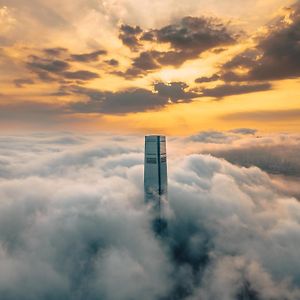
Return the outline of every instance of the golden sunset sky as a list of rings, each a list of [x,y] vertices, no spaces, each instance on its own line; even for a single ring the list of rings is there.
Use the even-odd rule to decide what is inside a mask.
[[[27,130],[55,130],[96,131],[127,133],[162,133],[172,135],[185,135],[204,130],[229,130],[235,128],[255,128],[262,132],[300,132],[300,1],[276,0],[165,0],[113,0],[109,1],[93,0],[0,0],[0,132],[11,132]]]

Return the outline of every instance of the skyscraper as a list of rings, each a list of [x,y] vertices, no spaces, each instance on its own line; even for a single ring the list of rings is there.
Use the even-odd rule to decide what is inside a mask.
[[[154,135],[150,135],[145,137],[145,150],[144,173],[144,181],[145,199],[146,203],[153,202],[153,207],[160,210],[161,208],[162,201],[167,195],[167,167],[166,144],[166,140],[165,136]]]

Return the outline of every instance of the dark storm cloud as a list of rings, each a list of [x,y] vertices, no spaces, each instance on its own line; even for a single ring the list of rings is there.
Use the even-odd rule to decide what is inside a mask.
[[[300,224],[299,220],[300,204],[295,199],[278,194],[269,177],[257,168],[241,168],[219,159],[206,155],[191,155],[169,160],[169,201],[165,204],[168,230],[165,236],[156,236],[151,228],[151,214],[143,203],[142,165],[143,161],[143,139],[139,137],[128,137],[121,139],[99,136],[43,135],[0,137],[0,198],[0,266],[3,271],[0,277],[0,298],[7,300],[44,300],[48,299],[81,300],[111,299],[116,300],[130,299],[135,300],[179,299],[266,300],[298,300],[300,296],[299,270],[300,266],[298,257]]]
[[[79,71],[69,72],[64,72],[63,74],[64,78],[69,79],[76,79],[85,81],[95,79],[100,77],[97,73],[85,70],[77,70]]]
[[[127,78],[146,75],[147,72],[155,70],[167,65],[176,66],[182,65],[185,61],[196,58],[202,53],[208,50],[225,45],[232,44],[236,41],[235,37],[230,33],[224,24],[220,20],[216,19],[201,17],[185,17],[177,22],[161,28],[144,31],[139,27],[134,27],[127,25],[122,25],[120,29],[120,38],[122,42],[136,52],[141,47],[142,51],[138,56],[133,59],[132,66],[125,72],[119,72],[118,75]],[[168,44],[170,49],[165,51],[149,50],[142,49],[145,43],[150,42],[156,44]]]
[[[104,55],[107,54],[107,51],[103,50],[98,50],[93,52],[81,54],[73,54],[72,53],[71,58],[73,61],[84,62],[89,62],[98,60],[98,58],[100,55]]]
[[[34,81],[30,78],[17,78],[19,79],[15,79],[14,82],[15,86],[20,88],[24,86],[25,85],[29,85],[34,84]]]
[[[232,95],[237,95],[250,93],[270,90],[272,86],[268,83],[260,83],[256,84],[240,84],[242,85],[234,84],[226,84],[217,86],[214,88],[209,88],[203,89],[201,90],[203,98],[204,97],[208,97],[221,98]]]

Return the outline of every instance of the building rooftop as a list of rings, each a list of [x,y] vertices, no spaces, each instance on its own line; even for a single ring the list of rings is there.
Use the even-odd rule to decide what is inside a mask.
[[[161,135],[147,135],[146,137],[145,135],[145,140],[148,142],[156,142],[158,137],[160,138],[160,141],[165,141],[165,136]]]

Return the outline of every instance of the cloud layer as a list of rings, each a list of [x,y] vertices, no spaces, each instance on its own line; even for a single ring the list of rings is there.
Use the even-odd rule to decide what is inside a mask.
[[[178,67],[188,60],[195,59],[204,52],[219,47],[234,44],[236,41],[234,34],[230,33],[225,24],[220,20],[215,18],[201,17],[193,17],[187,16],[176,22],[158,29],[143,30],[139,26],[133,27],[126,24],[121,26],[119,37],[122,41],[124,45],[128,46],[134,53],[142,49],[138,56],[134,58],[131,67],[124,72],[115,73],[121,76],[128,78],[145,75],[149,72],[160,69],[164,66],[173,66]],[[163,51],[151,50],[146,50],[148,42],[157,47],[163,44],[167,49]]]
[[[241,7],[238,0],[224,0],[221,4],[214,0],[188,0],[184,2],[177,0],[153,1],[123,0],[106,1],[86,0],[61,1],[55,0],[33,0],[29,3],[23,0],[1,0],[0,5],[0,73],[1,91],[0,100],[1,128],[32,128],[39,129],[52,121],[53,127],[99,129],[112,129],[121,126],[128,132],[137,131],[137,120],[151,120],[146,122],[147,130],[158,126],[167,132],[180,133],[183,127],[170,124],[153,124],[152,120],[162,119],[170,112],[170,120],[176,120],[178,110],[186,112],[180,119],[188,134],[196,130],[195,117],[189,117],[198,109],[207,131],[217,118],[221,127],[227,128],[228,123],[236,125],[236,119],[240,118],[243,126],[251,126],[249,121],[254,121],[256,128],[265,129],[264,117],[277,126],[277,118],[282,119],[280,129],[295,131],[298,123],[288,121],[298,117],[297,88],[299,73],[299,1],[287,0],[254,1],[246,0]],[[220,100],[233,97],[237,103],[229,109],[230,102],[216,104],[215,100]],[[227,112],[227,118],[219,118],[222,111]],[[251,109],[256,109],[257,117],[253,117]],[[181,107],[179,103],[192,103]],[[274,117],[269,116],[274,112]]]
[[[0,268],[0,295],[1,299],[133,299],[279,299],[300,299],[300,268],[298,254],[300,243],[300,205],[296,199],[278,194],[273,183],[267,175],[256,167],[242,168],[208,155],[188,155],[169,159],[169,201],[167,207],[168,233],[163,237],[156,236],[151,229],[151,216],[143,202],[142,169],[143,157],[143,139],[138,137],[79,136],[68,134],[53,135],[38,134],[27,137],[17,136],[1,137],[0,163]],[[170,151],[175,143],[171,141],[169,145]]]
[[[298,58],[300,53],[299,43],[300,39],[299,33],[300,23],[300,6],[299,2],[295,2],[291,7],[286,9],[287,11],[283,16],[276,18],[271,22],[267,28],[267,33],[258,37],[255,46],[251,49],[247,49],[236,55],[220,67],[220,74],[214,74],[208,79],[205,77],[196,79],[196,82],[204,82],[211,79],[215,81],[221,78],[226,82],[259,82],[285,79],[298,78],[300,74],[299,71],[300,67]]]

